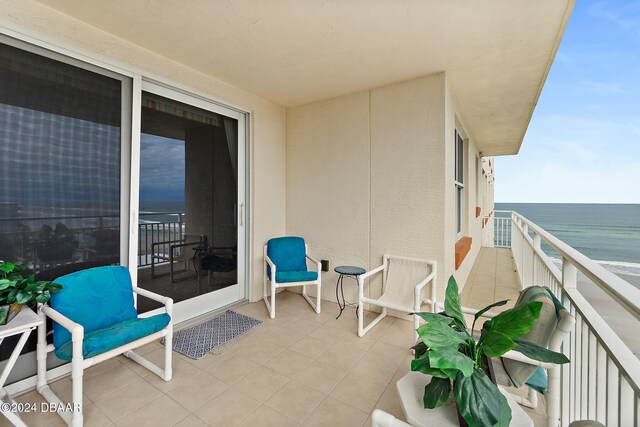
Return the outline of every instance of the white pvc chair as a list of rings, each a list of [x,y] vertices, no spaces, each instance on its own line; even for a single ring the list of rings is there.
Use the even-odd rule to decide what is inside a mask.
[[[64,286],[61,291],[53,295],[49,305],[39,305],[38,313],[44,321],[38,328],[37,359],[37,391],[49,402],[60,408],[57,413],[69,426],[79,427],[83,426],[83,374],[85,369],[122,354],[143,366],[166,381],[170,381],[172,377],[172,343],[173,329],[172,314],[173,300],[143,289],[132,287],[128,269],[118,266],[106,266],[76,272],[54,280]],[[54,352],[61,360],[71,360],[72,398],[73,412],[65,411],[66,406],[49,387],[46,366],[48,352]],[[165,337],[165,364],[163,370],[132,350],[157,340]],[[133,302],[133,292],[164,304],[166,313],[148,317],[138,317]],[[47,344],[46,331],[46,316],[54,322],[53,344]]]
[[[431,305],[430,309],[434,312],[436,301],[436,278],[437,272],[436,261],[390,255],[384,254],[382,265],[370,271],[358,276],[358,337],[363,336],[387,315],[387,309],[398,310],[407,313],[421,311],[421,305],[425,303]],[[365,280],[379,273],[382,273],[382,295],[376,299],[364,296]],[[369,304],[382,307],[382,313],[368,325],[364,326],[364,304]],[[423,288],[431,282],[430,297],[426,299],[423,296]],[[418,316],[414,316],[414,330],[418,328],[420,319]],[[415,342],[418,338],[417,333],[413,332]]]
[[[264,247],[263,280],[263,298],[271,319],[275,318],[276,302],[276,291],[280,288],[302,286],[302,295],[317,314],[321,313],[321,263],[309,255],[307,246],[301,237],[280,237],[271,239]],[[307,286],[317,286],[316,304],[311,300],[306,291]],[[316,271],[307,271],[307,259],[315,265]]]
[[[500,358],[492,359],[497,380],[499,385],[514,387],[509,381],[500,380],[509,374],[499,374],[498,371],[504,371],[504,367],[501,366],[502,360],[508,360],[544,369],[547,376],[548,385],[545,393],[547,420],[548,427],[558,427],[560,420],[561,386],[561,365],[541,362],[530,358],[519,352],[511,350],[506,353]],[[562,344],[574,328],[576,319],[564,308],[555,307],[557,318],[557,322],[549,340],[548,349],[557,352],[562,352]],[[511,394],[515,401],[521,405],[536,409],[538,405],[538,392],[529,386],[527,397],[517,394]],[[461,307],[464,314],[475,315],[479,310],[466,307]],[[499,313],[485,312],[481,317],[491,319]],[[523,290],[521,294],[533,288],[541,288],[536,285]],[[437,310],[444,310],[443,304],[437,303]]]

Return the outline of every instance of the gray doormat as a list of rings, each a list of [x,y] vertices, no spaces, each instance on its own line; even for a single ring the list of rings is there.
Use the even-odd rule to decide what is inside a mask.
[[[254,327],[262,323],[262,321],[229,310],[224,313],[214,318],[190,328],[174,332],[172,346],[173,350],[194,359],[199,359],[216,347],[233,339]],[[164,338],[162,342],[164,345]]]

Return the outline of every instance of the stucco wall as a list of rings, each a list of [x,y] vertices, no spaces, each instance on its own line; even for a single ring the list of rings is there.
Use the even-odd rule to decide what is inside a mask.
[[[445,243],[444,268],[448,273],[446,277],[453,273],[460,288],[463,288],[468,278],[482,243],[481,216],[476,218],[476,207],[480,206],[481,194],[478,194],[477,177],[477,160],[478,154],[472,131],[465,123],[459,111],[459,107],[452,88],[447,80],[445,87],[446,128],[445,167],[445,203],[447,207],[447,212],[444,219],[444,235]],[[455,185],[454,181],[455,173],[455,132],[456,128],[462,134],[465,140],[463,214],[462,235],[472,237],[472,246],[459,268],[455,271],[455,244],[457,240],[455,214]],[[442,287],[446,287],[446,282],[442,282]]]
[[[286,180],[287,184],[287,234],[305,236],[314,256],[331,260],[331,271],[323,274],[323,299],[335,301],[336,276],[332,267],[343,264],[362,266],[368,269],[380,265],[383,253],[434,259],[442,264],[444,254],[443,219],[445,210],[444,195],[444,150],[445,112],[444,108],[445,74],[438,74],[287,110]],[[345,295],[353,301],[356,296],[356,285],[345,283]],[[371,294],[376,296],[380,294],[379,282],[372,282]]]
[[[285,233],[285,110],[278,105],[159,55],[44,6],[32,0],[14,1],[1,0],[0,5],[0,27],[28,36],[125,70],[147,76],[171,85],[195,92],[228,105],[251,113],[251,147],[252,155],[250,160],[251,182],[250,216],[252,221],[251,250],[250,261],[253,266],[253,273],[250,300],[260,299],[261,293],[260,273],[262,258],[262,244],[272,236]]]

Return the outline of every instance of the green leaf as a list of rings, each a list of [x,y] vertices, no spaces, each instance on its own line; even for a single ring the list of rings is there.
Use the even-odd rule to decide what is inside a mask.
[[[13,288],[8,294],[6,299],[8,304],[11,304],[15,302],[16,300],[16,296],[18,292],[18,289]]]
[[[3,290],[8,288],[13,285],[14,285],[14,281],[7,279],[0,279],[0,290]]]
[[[496,385],[491,382],[487,375],[478,369],[474,369],[472,375],[465,377],[460,374],[456,379],[454,386],[454,397],[461,413],[466,422],[471,426],[476,427],[505,427],[509,426],[511,419],[511,410],[505,397],[499,390]]]
[[[12,272],[15,266],[15,264],[8,262],[1,265],[0,266],[0,271],[5,272],[3,273],[8,273]]]
[[[557,364],[563,364],[571,362],[564,354],[552,351],[525,340],[520,339],[516,339],[515,342],[517,345],[513,350],[520,352],[526,356],[538,361]]]
[[[458,346],[462,344],[466,344],[466,342],[454,329],[444,322],[437,321],[435,322],[431,322],[421,326],[416,330],[421,340],[431,349],[450,348],[457,350]]]
[[[8,315],[9,308],[8,307],[6,308],[0,308],[0,324],[4,324]]]
[[[434,409],[441,406],[447,402],[451,391],[451,380],[435,377],[433,377],[430,383],[425,386],[423,400],[424,408],[429,409]]]
[[[453,372],[445,372],[440,369],[431,367],[430,365],[428,353],[420,357],[411,361],[411,370],[416,372],[420,372],[424,374],[431,375],[434,377],[443,378],[451,378],[451,374],[455,378],[457,374],[457,371]]]
[[[51,293],[55,293],[61,290],[64,287],[60,284],[56,283],[50,283],[49,285],[49,289]]]
[[[49,301],[50,297],[50,292],[48,291],[44,291],[44,292],[38,295],[35,300],[36,300],[36,302],[44,304]]]
[[[427,322],[433,322],[437,321],[446,322],[447,324],[451,324],[453,320],[450,318],[437,313],[425,312],[416,312],[414,313],[409,313],[410,315],[413,314],[417,315]]]
[[[419,358],[428,351],[428,347],[427,346],[424,342],[420,341],[417,344],[410,348],[413,349],[415,353],[414,355],[414,359],[418,359]]]
[[[459,371],[466,377],[470,376],[474,369],[475,363],[473,359],[453,348],[445,348],[438,350],[432,350],[428,352],[430,366],[433,368],[437,368],[443,370],[449,370],[453,369]]]
[[[462,311],[459,294],[457,282],[452,275],[449,279],[446,291],[445,300],[445,313],[449,316],[457,320],[465,330],[466,328],[466,323]]]
[[[499,357],[508,351],[516,347],[516,343],[504,333],[490,329],[487,333],[482,335],[478,345],[478,350],[489,357]]]
[[[539,301],[533,301],[521,304],[511,309],[507,310],[491,319],[489,325],[489,329],[501,332],[512,339],[519,338],[529,332],[539,316],[543,303]]]
[[[17,292],[16,297],[16,302],[19,304],[25,304],[29,302],[32,298],[33,294],[28,292]]]
[[[489,305],[477,312],[474,316],[474,321],[472,327],[472,332],[475,328],[475,324],[478,319],[484,314],[492,308],[505,305],[508,301],[509,300],[502,300]]]

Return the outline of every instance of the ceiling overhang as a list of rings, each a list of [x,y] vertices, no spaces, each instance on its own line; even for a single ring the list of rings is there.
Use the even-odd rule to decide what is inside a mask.
[[[216,1],[204,0],[174,1],[133,0],[127,1],[78,0],[38,0],[43,4],[138,45],[286,107],[300,105],[445,71],[462,116],[480,151],[487,155],[516,154],[519,148],[565,28],[575,0],[539,0],[526,2],[507,0],[477,1],[426,0],[422,1],[366,1],[274,0]]]

